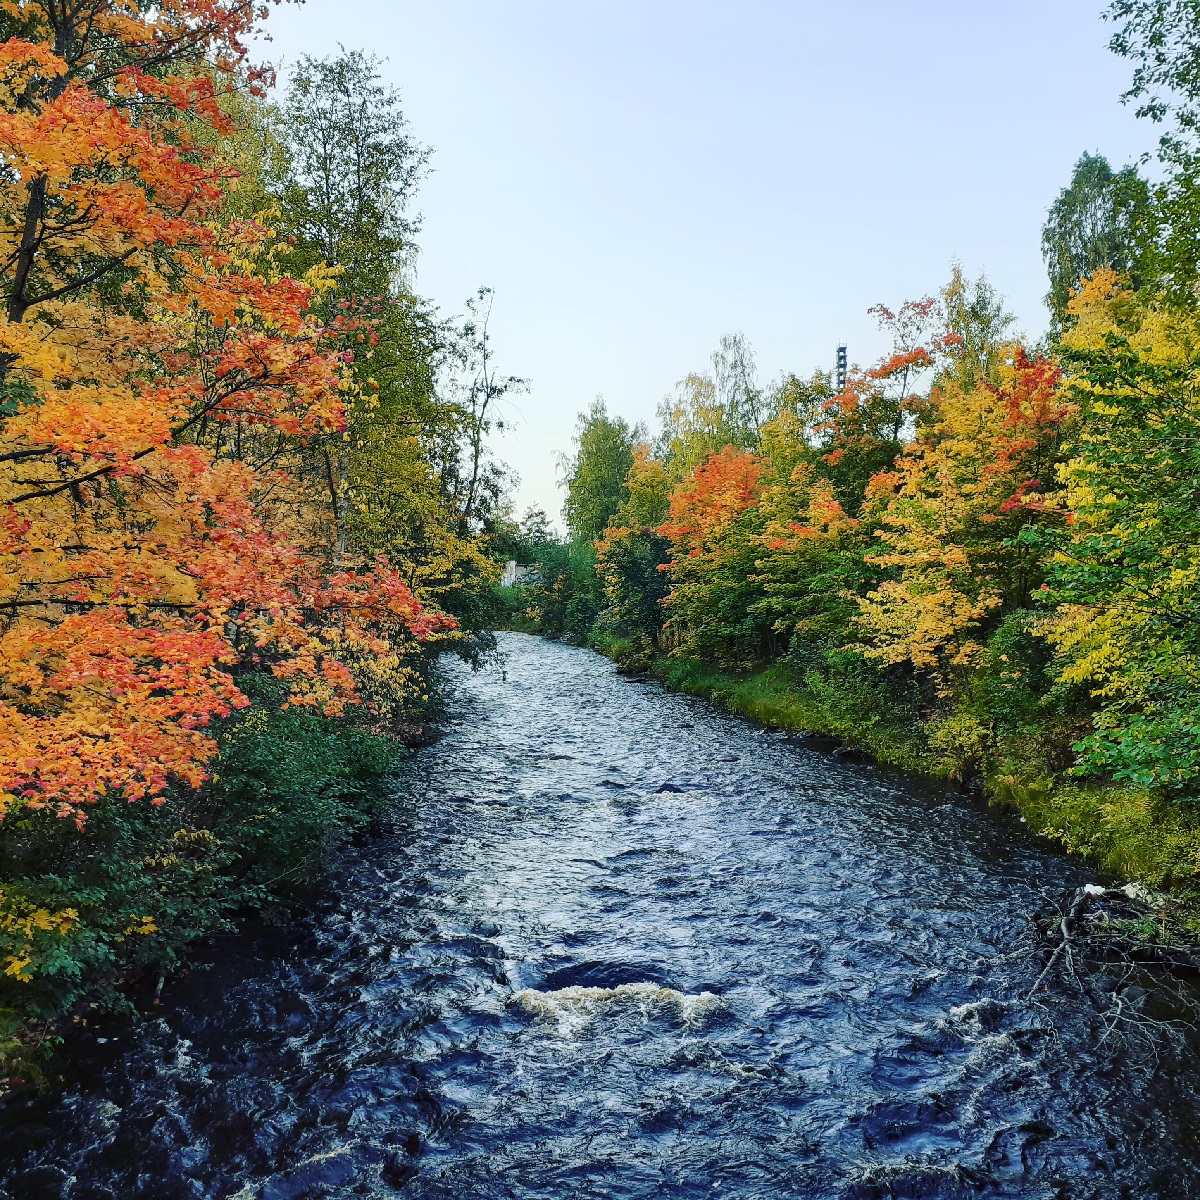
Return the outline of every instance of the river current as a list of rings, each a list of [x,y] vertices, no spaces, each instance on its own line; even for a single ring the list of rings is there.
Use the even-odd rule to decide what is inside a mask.
[[[1196,1067],[1129,1051],[1071,1000],[1024,1001],[1041,965],[1032,920],[1089,877],[1077,865],[1037,845],[1015,818],[960,796],[769,733],[651,684],[629,681],[591,651],[504,634],[505,671],[443,666],[454,721],[445,737],[406,760],[384,834],[347,854],[316,912],[291,931],[234,940],[211,969],[170,985],[155,1017],[74,1049],[78,1064],[62,1095],[11,1098],[0,1113],[0,1196],[7,1200],[298,1200],[361,1197],[461,1200],[892,1198],[1020,1197],[1029,1200],[1182,1200],[1200,1196]]]

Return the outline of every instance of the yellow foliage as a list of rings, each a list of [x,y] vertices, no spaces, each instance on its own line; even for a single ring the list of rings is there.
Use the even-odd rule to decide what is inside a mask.
[[[33,977],[32,962],[34,941],[39,933],[55,933],[66,937],[79,916],[74,908],[69,908],[54,912],[44,907],[33,905],[23,898],[0,890],[0,941],[5,947],[3,958],[5,965],[4,973],[26,983]]]
[[[916,439],[896,462],[896,470],[876,476],[867,491],[867,515],[877,522],[878,549],[867,556],[867,562],[884,569],[884,577],[859,603],[859,624],[866,638],[866,655],[888,663],[907,663],[934,676],[944,692],[982,649],[981,634],[988,618],[1006,605],[1025,604],[1036,579],[1030,555],[1014,543],[1015,536],[1026,523],[1063,517],[1052,491],[1064,427],[1077,410],[1059,396],[1057,367],[1042,360],[1030,360],[1019,345],[1008,346],[999,369],[1000,386],[982,380],[967,388],[952,379],[933,391]]]

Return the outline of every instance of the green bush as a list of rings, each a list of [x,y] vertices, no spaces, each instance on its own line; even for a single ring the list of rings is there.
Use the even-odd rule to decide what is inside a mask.
[[[537,567],[541,579],[529,588],[528,616],[534,631],[548,638],[582,645],[588,643],[593,626],[605,602],[595,568],[595,549],[590,542],[576,541],[568,543],[547,542],[540,546]]]
[[[495,585],[496,599],[495,629],[528,633],[537,633],[536,623],[531,619],[529,612],[532,596],[532,588],[529,584],[510,587]]]
[[[174,970],[191,944],[209,934],[235,930],[239,913],[276,913],[327,854],[364,825],[384,801],[383,779],[402,750],[395,741],[306,709],[281,708],[285,689],[271,678],[253,677],[240,681],[253,703],[224,723],[210,780],[199,789],[176,788],[158,803],[109,797],[92,808],[82,829],[47,810],[23,810],[6,819],[0,851],[0,930],[5,930],[8,973],[0,977],[0,1040],[13,1025],[61,1017],[82,1006],[117,1011],[130,1007],[125,990],[134,978]],[[64,923],[20,924],[22,916],[38,912],[74,915]]]

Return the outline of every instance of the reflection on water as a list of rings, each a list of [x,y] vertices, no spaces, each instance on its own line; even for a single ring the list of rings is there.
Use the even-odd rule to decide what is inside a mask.
[[[10,1101],[0,1131],[0,1195],[15,1200],[362,1197],[466,1198],[689,1197],[1013,1197],[1062,1200],[1200,1197],[1195,1068],[1117,1054],[1069,1004],[1033,1009],[1022,1001],[1037,973],[1029,918],[1083,879],[1077,866],[1036,848],[1011,817],[868,766],[848,764],[618,675],[593,653],[508,634],[506,676],[445,667],[459,719],[451,734],[407,763],[391,832],[348,858],[321,910],[291,935],[241,943],[210,972],[178,983],[162,1018],[84,1053],[78,1078],[58,1101]]]

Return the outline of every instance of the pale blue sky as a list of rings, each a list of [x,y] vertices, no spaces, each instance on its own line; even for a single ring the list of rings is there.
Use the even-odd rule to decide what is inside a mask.
[[[868,362],[883,349],[867,308],[880,300],[893,306],[937,289],[957,256],[971,275],[984,268],[1032,337],[1045,326],[1039,235],[1043,217],[1081,151],[1101,151],[1119,166],[1152,144],[1155,132],[1118,103],[1129,67],[1109,53],[1098,0],[910,1],[630,0],[311,0],[271,10],[269,58],[328,53],[340,43],[385,57],[384,74],[400,90],[416,136],[436,150],[418,205],[424,214],[417,288],[451,313],[482,283],[496,289],[493,329],[502,370],[530,377],[533,390],[514,404],[515,427],[496,447],[522,477],[517,503],[560,511],[554,458],[568,448],[577,412],[600,392],[613,412],[650,422],[658,402],[687,371],[702,368],[722,333],[743,332],[757,351],[761,377],[831,366],[837,341],[847,341],[852,361]]]

